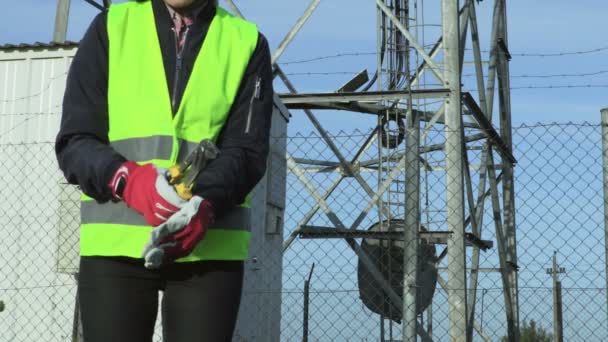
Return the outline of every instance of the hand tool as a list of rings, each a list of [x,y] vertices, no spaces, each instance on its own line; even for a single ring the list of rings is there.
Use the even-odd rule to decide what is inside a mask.
[[[196,178],[200,173],[208,164],[212,160],[216,158],[219,153],[219,150],[211,140],[203,139],[198,145],[183,161],[170,167],[167,171],[166,177],[170,184],[174,185],[177,193],[182,199],[187,200],[191,199],[193,195],[191,189]]]

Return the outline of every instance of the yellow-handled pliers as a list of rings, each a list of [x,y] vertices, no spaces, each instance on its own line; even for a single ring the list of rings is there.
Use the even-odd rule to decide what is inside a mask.
[[[170,184],[174,185],[177,193],[183,200],[188,200],[193,197],[192,190],[193,184],[196,178],[211,160],[215,159],[219,153],[219,150],[211,140],[206,139],[201,141],[195,149],[181,162],[172,166],[168,169],[166,177]]]

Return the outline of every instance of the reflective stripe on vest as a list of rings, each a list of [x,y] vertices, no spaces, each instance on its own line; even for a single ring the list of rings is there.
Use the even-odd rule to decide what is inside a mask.
[[[136,161],[163,160],[171,159],[173,139],[171,136],[153,136],[149,137],[135,138],[119,140],[111,142],[111,146],[119,153],[127,159]],[[184,160],[198,146],[198,142],[190,142],[182,139],[178,139],[179,149],[177,160],[178,162]]]
[[[92,256],[126,256],[140,259],[143,246],[149,241],[150,231],[149,227],[112,224],[87,224],[85,229],[81,229],[80,241],[81,255]],[[198,244],[190,255],[184,258],[177,260],[178,262],[204,260],[243,260],[247,257],[251,233],[240,230],[223,230],[215,229],[207,231],[203,240]]]
[[[128,159],[143,163],[150,162],[162,167],[167,167],[181,161],[204,139],[216,140],[226,120],[252,54],[257,44],[258,33],[255,25],[233,16],[219,7],[209,27],[207,35],[195,62],[177,112],[173,114],[168,86],[152,8],[151,1],[139,1],[112,5],[107,16],[107,24],[109,43],[109,74],[108,87],[109,139],[112,147]],[[81,255],[129,256],[139,258],[152,227],[146,225],[142,216],[134,212],[122,203],[111,203],[99,204],[83,196],[81,211]],[[249,224],[249,199],[239,207],[235,208],[213,225],[191,255],[178,261],[209,260],[242,260],[247,258],[250,237]]]
[[[80,208],[82,224],[100,224],[104,223],[113,224],[119,224],[141,226],[147,225],[143,216],[128,208],[123,202],[115,203],[108,203],[100,204],[95,201],[83,201]],[[219,218],[209,229],[238,230],[249,231],[249,224],[243,225],[243,222],[249,223],[250,217],[250,208],[239,207],[232,210],[229,214]]]

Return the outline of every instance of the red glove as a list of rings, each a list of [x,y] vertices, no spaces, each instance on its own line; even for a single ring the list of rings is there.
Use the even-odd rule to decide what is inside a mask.
[[[147,223],[153,226],[157,226],[163,223],[172,215],[179,210],[182,205],[187,202],[179,197],[172,186],[167,182],[163,169],[157,168],[151,164],[146,164],[141,166],[132,161],[127,161],[121,165],[113,177],[109,185],[115,198],[124,200],[125,204],[130,208],[143,215]]]
[[[144,248],[142,255],[145,260],[145,266],[152,269],[158,268],[162,265],[188,255],[193,251],[199,241],[203,239],[208,228],[214,221],[215,217],[211,203],[198,196],[195,196],[166,222],[152,230],[149,241]]]
[[[209,226],[213,223],[215,219],[211,203],[207,200],[203,200],[196,215],[191,220],[183,229],[160,240],[160,245],[168,244],[164,249],[165,253],[164,260],[166,262],[170,262],[188,255],[193,251],[196,246],[204,237]]]

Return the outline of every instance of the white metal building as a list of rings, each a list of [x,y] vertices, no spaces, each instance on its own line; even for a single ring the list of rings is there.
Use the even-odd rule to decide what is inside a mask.
[[[77,271],[79,195],[74,186],[66,184],[57,166],[53,143],[59,127],[62,100],[68,68],[77,49],[77,43],[68,42],[64,44],[29,44],[0,46],[0,160],[4,167],[0,182],[0,260],[0,299],[6,308],[0,313],[0,341],[71,341],[74,320],[76,288],[73,274]],[[285,177],[286,129],[289,112],[282,106],[274,109],[272,127],[271,150],[267,174],[253,192],[251,225],[253,233],[250,258],[246,263],[244,291],[235,340],[242,341],[279,341],[281,307],[282,225],[285,202]]]

